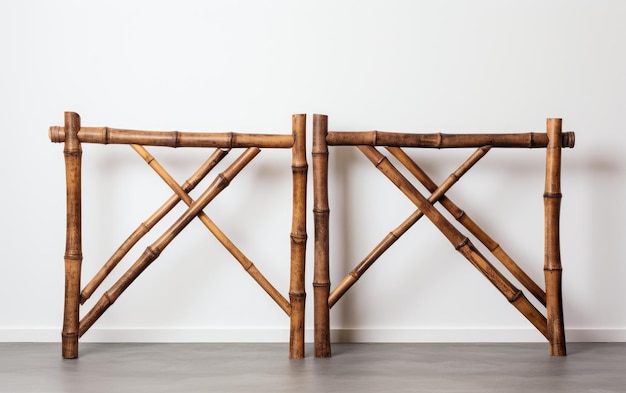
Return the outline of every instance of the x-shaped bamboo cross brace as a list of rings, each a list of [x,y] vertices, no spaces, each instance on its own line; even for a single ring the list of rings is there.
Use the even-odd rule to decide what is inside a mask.
[[[516,288],[476,249],[469,239],[456,229],[432,204],[439,201],[478,237],[505,265],[541,302],[545,305],[545,294],[508,256],[493,240],[445,196],[446,192],[481,158],[489,151],[490,146],[480,147],[454,172],[438,187],[400,148],[388,147],[389,151],[403,163],[433,194],[427,199],[390,163],[388,159],[373,146],[359,145],[359,150],[384,174],[419,208],[384,239],[374,249],[353,271],[348,274],[329,296],[329,308],[333,305],[376,260],[384,252],[417,221],[425,214],[462,255],[466,257],[471,263],[489,279],[492,284],[547,338],[546,319],[528,300],[521,291]]]
[[[89,328],[139,275],[150,265],[179,233],[196,217],[202,222],[217,239],[235,258],[242,266],[287,314],[291,313],[290,304],[280,292],[260,273],[256,267],[232,242],[206,214],[203,210],[261,150],[257,147],[249,147],[223,172],[219,174],[207,189],[194,201],[188,193],[199,181],[226,154],[217,152],[192,176],[193,180],[186,182],[182,187],[173,178],[143,146],[134,144],[130,146],[145,160],[175,193],[151,218],[150,222],[152,226],[159,220],[154,217],[163,217],[178,201],[182,201],[189,207],[155,242],[151,244],[131,267],[99,300],[80,322],[79,327],[79,336],[85,333]],[[122,246],[134,245],[137,240],[131,235],[132,240]],[[102,269],[112,269],[118,261],[106,266]],[[95,287],[99,284],[94,281]]]

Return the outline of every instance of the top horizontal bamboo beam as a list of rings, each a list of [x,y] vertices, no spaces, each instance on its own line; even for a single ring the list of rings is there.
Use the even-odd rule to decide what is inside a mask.
[[[108,144],[134,144],[146,146],[189,147],[241,148],[255,147],[264,148],[292,148],[295,139],[292,134],[279,135],[275,134],[249,134],[230,132],[221,132],[217,133],[201,132],[159,131],[147,131],[120,129],[105,127],[81,127],[78,133],[78,140],[83,143]],[[66,135],[64,127],[52,125],[49,129],[49,137],[52,142],[64,142]]]
[[[417,134],[380,131],[329,131],[326,137],[327,145],[358,145],[381,146],[408,147],[435,148],[475,148],[488,145],[493,147],[510,148],[546,148],[548,144],[548,133],[529,132],[525,133],[493,134],[449,134],[437,133]],[[562,147],[573,148],[575,143],[575,132],[564,132],[562,136]]]

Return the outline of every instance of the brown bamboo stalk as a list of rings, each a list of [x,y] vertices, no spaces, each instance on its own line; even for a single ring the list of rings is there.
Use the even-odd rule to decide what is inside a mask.
[[[546,284],[546,300],[548,337],[550,344],[550,354],[554,356],[566,356],[566,349],[561,289],[562,269],[560,250],[560,232],[559,228],[560,214],[560,206],[562,197],[560,181],[561,173],[561,133],[562,119],[549,118],[547,122],[547,130],[549,141],[546,153],[546,169],[544,198],[545,220],[544,228],[545,238],[545,253],[544,272]]]
[[[445,134],[441,133],[415,134],[379,131],[357,131],[349,132],[329,131],[326,140],[328,145],[358,145],[381,146],[439,148],[475,148],[487,145],[502,148],[520,147],[533,148],[543,148],[547,146],[548,142],[547,134],[534,132],[510,134]],[[574,147],[574,133],[568,132],[562,135],[562,145],[568,147]]]
[[[389,178],[429,219],[460,253],[466,257],[525,317],[547,338],[546,319],[528,300],[521,291],[514,287],[485,257],[481,255],[468,238],[461,233],[392,165],[387,158],[372,146],[359,146],[359,148],[377,168]]]
[[[228,132],[214,132],[210,133],[204,132],[156,131],[147,131],[120,129],[107,127],[82,127],[78,134],[79,140],[84,143],[107,144],[134,144],[148,146],[187,147],[243,148],[251,147],[268,148],[291,148],[293,141],[292,135],[262,134],[251,134]],[[49,136],[52,142],[63,142],[65,138],[65,128],[52,125],[49,130]]]
[[[331,357],[329,313],[329,299],[330,287],[329,264],[329,217],[330,211],[328,201],[328,150],[326,140],[328,129],[327,123],[328,119],[326,115],[314,114],[313,121],[313,145],[312,150],[314,193],[314,226],[315,230],[314,245],[314,277],[313,281],[314,299],[314,351],[315,357]]]
[[[423,213],[418,209],[398,227],[392,231],[343,279],[340,283],[331,293],[329,297],[329,305],[331,308],[382,254],[398,239],[423,216]],[[433,193],[428,199],[429,203],[434,203],[445,197],[445,193],[475,164],[490,150],[491,146],[485,146],[478,149],[438,187],[436,186],[434,190],[429,190]]]
[[[231,181],[259,152],[259,148],[249,148],[226,169],[222,172],[200,196],[156,241],[146,248],[144,252],[120,279],[108,290],[104,294],[88,313],[81,319],[78,332],[81,337],[93,324],[117,299],[124,291],[159,255],[162,251],[211,201],[221,190],[228,186]]]
[[[444,208],[479,240],[526,289],[545,306],[545,293],[513,260],[502,248],[497,242],[496,242],[463,211],[446,196],[443,196],[439,201]],[[433,192],[438,187],[430,178],[402,149],[395,147],[387,147],[387,150],[407,168],[429,191]]]
[[[64,259],[65,269],[65,281],[64,312],[62,334],[62,358],[78,358],[79,322],[79,302],[82,254],[81,215],[81,163],[82,153],[81,144],[77,136],[78,132],[81,128],[79,115],[72,112],[64,112],[65,128],[69,131],[65,141],[64,156],[66,175],[66,243]]]
[[[117,266],[121,260],[140,239],[146,234],[166,215],[180,202],[180,199],[175,193],[158,209],[146,220],[140,224],[107,261],[91,280],[83,289],[81,293],[81,304],[84,304],[112,271]],[[182,188],[187,194],[194,189],[199,182],[228,154],[229,149],[216,149],[212,155],[204,162],[188,180],[183,183]]]
[[[308,165],[306,159],[306,114],[292,115],[292,126],[294,141],[292,152],[292,173],[293,181],[292,224],[290,238],[290,280],[289,295],[291,308],[290,321],[290,335],[289,358],[304,358],[304,330],[306,293],[305,288],[305,264],[307,235],[306,230],[306,198]]]
[[[247,258],[219,228],[202,210],[198,215],[198,218],[226,249],[231,253],[244,269],[270,296],[283,310],[288,315],[290,315],[290,306],[288,302],[276,288],[263,276],[250,259]],[[135,145],[131,145],[169,186],[184,203],[191,207],[194,201],[178,184],[173,178],[143,146]]]

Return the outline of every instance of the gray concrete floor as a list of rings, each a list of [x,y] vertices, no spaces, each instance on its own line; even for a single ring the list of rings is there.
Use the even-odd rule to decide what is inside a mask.
[[[288,360],[287,344],[80,344],[80,358],[73,360],[62,360],[60,354],[60,344],[0,343],[0,392],[43,392],[47,393],[66,392],[151,392],[317,392],[461,392],[465,393],[510,392],[586,392],[593,393],[626,392],[626,343],[569,343],[567,357],[549,357],[547,344],[333,344],[334,357],[327,359],[313,358],[311,345],[307,346],[307,358],[300,360]]]

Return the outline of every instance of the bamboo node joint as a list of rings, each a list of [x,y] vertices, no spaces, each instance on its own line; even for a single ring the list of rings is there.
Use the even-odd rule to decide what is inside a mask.
[[[462,241],[454,248],[457,250],[458,250],[462,248],[468,244],[469,243],[469,239],[466,237],[464,237]]]
[[[523,296],[523,294],[521,290],[517,290],[519,291],[515,292],[509,301],[510,302],[512,303],[519,299],[519,298]]]

